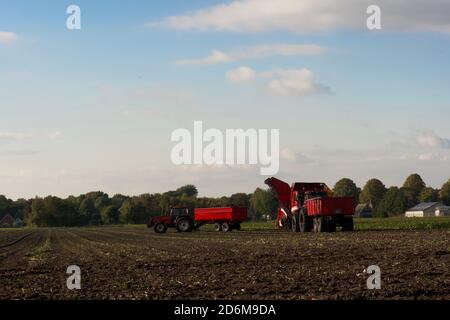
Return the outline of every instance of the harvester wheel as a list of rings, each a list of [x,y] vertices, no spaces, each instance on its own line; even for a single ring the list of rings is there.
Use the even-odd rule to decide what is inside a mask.
[[[217,233],[218,232],[222,230],[222,227],[220,223],[215,223],[214,225],[214,229]]]
[[[311,232],[311,231],[313,228],[313,221],[302,211],[299,216],[299,226],[300,232]]]
[[[292,214],[291,225],[292,225],[291,227],[293,232],[299,232],[300,230],[299,221],[300,223],[299,218],[299,214],[294,214],[293,216]]]
[[[342,231],[347,232],[349,232],[354,231],[354,227],[353,218],[346,218],[343,220],[342,227]]]
[[[157,233],[165,233],[167,230],[167,226],[165,224],[161,223],[157,223],[154,227],[154,231]]]
[[[327,230],[325,231],[330,232],[332,233],[336,231],[336,223],[335,218],[334,220],[333,218],[328,221],[327,222]]]
[[[184,219],[180,219],[177,223],[177,230],[180,232],[191,232],[193,229],[193,224],[191,219],[187,218],[182,218]]]
[[[321,217],[315,217],[314,220],[314,232],[321,233],[321,232],[325,232],[326,228],[326,221]]]
[[[230,224],[229,224],[225,222],[225,223],[222,224],[222,231],[227,232],[231,231],[231,227]]]

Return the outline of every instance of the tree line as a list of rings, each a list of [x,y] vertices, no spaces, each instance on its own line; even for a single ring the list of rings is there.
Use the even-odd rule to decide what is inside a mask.
[[[252,193],[237,193],[227,197],[198,197],[198,189],[193,185],[186,185],[174,190],[163,193],[145,194],[134,196],[129,196],[118,194],[111,197],[106,193],[98,191],[63,199],[53,196],[41,198],[11,200],[0,194],[0,219],[8,213],[23,220],[27,225],[45,227],[127,224],[139,224],[146,223],[151,216],[162,214],[172,207],[177,206],[184,206],[192,209],[196,207],[207,207],[240,206],[249,208],[249,215],[251,219],[274,219],[277,213],[278,203],[275,193],[269,189],[258,188]],[[354,197],[357,203],[365,204],[371,208],[375,217],[388,217],[402,214],[409,208],[420,202],[432,202],[439,201],[450,206],[450,179],[439,189],[435,189],[426,185],[418,174],[411,174],[401,187],[387,187],[378,179],[370,179],[361,189],[351,179],[343,178],[336,183],[332,190],[334,196],[347,196]]]

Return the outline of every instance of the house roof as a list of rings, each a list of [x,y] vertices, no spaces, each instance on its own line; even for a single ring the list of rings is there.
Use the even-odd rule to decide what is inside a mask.
[[[9,224],[14,223],[15,219],[9,214],[7,214],[0,220],[0,224],[6,224],[4,223]]]
[[[422,211],[430,208],[437,205],[442,205],[441,203],[437,202],[422,202],[411,208],[406,211]]]

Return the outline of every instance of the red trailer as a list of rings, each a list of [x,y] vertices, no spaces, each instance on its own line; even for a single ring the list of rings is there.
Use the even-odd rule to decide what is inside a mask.
[[[220,207],[218,208],[196,208],[194,212],[194,217],[196,225],[200,226],[204,224],[214,224],[215,230],[218,231],[230,231],[233,229],[240,230],[240,224],[247,220],[247,208],[241,207]]]
[[[242,222],[247,220],[247,208],[231,206],[231,207],[199,208],[194,209],[194,218],[192,218],[187,208],[183,207],[172,208],[167,215],[159,216],[151,218],[147,226],[154,229],[155,232],[160,233],[166,232],[169,227],[174,227],[180,232],[190,232],[194,230],[198,230],[202,225],[209,224],[214,224],[215,231],[223,231],[240,230],[240,225]]]

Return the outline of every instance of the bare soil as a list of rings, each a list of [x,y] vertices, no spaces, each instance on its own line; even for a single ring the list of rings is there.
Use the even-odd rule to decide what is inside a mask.
[[[169,232],[161,235],[142,227],[102,227],[98,228],[43,229],[12,231],[0,231],[0,299],[359,299],[450,299],[450,230],[409,231],[359,231],[351,233],[317,234],[297,234],[276,230],[245,230],[226,233],[222,232],[202,231],[187,233]],[[66,270],[69,265],[78,265],[81,269],[82,289],[71,291],[66,288]],[[381,290],[368,290],[366,284],[367,274],[363,271],[370,265],[378,265],[381,269]]]

